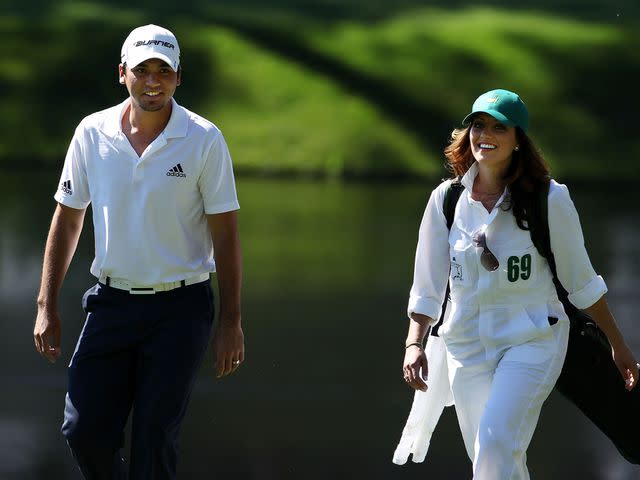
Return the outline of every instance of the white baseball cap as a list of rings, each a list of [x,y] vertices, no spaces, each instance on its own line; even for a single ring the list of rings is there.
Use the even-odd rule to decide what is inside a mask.
[[[176,72],[180,62],[180,49],[175,35],[171,31],[156,25],[150,24],[133,29],[123,44],[121,52],[121,63],[126,63],[129,68],[133,68],[142,62],[151,58],[159,59],[164,61]]]

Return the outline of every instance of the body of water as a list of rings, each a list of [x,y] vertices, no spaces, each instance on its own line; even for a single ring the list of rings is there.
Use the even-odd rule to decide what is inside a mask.
[[[182,430],[179,478],[196,480],[217,478],[252,479],[469,479],[471,472],[452,408],[447,409],[435,433],[426,463],[397,466],[390,462],[413,399],[400,374],[407,323],[405,312],[419,222],[432,184],[351,184],[239,179],[238,188],[241,203],[240,224],[245,266],[243,317],[247,350],[246,362],[233,377],[215,380],[210,352],[200,374]],[[7,480],[80,479],[60,432],[66,385],[66,367],[84,319],[79,299],[95,279],[87,272],[94,249],[89,215],[77,252],[64,285],[60,304],[63,321],[63,357],[53,366],[38,356],[33,347],[32,330],[44,242],[53,210],[58,173],[27,173],[3,174],[4,200],[0,206],[0,314],[4,331],[0,360],[3,394],[0,398],[0,478]],[[637,193],[622,189],[570,187],[581,218],[593,264],[609,285],[608,301],[633,350],[640,356],[640,332],[635,323],[640,304],[637,287],[640,282],[640,222],[635,208]],[[531,475],[535,479],[628,480],[640,478],[640,467],[625,463],[610,442],[571,405],[554,392],[546,404],[527,457]]]

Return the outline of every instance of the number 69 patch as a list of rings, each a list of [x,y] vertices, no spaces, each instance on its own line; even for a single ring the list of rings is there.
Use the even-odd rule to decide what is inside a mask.
[[[532,258],[530,254],[526,254],[520,257],[518,256],[510,256],[507,261],[507,266],[506,270],[507,276],[507,280],[511,283],[523,281],[528,281],[532,275]]]

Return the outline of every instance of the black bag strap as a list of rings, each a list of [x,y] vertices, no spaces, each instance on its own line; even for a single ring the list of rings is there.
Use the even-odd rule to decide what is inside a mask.
[[[559,280],[557,274],[557,269],[554,255],[551,248],[548,215],[548,198],[550,183],[548,182],[537,190],[529,205],[530,213],[527,217],[527,221],[532,241],[537,250],[547,261],[553,276],[553,281],[558,297],[561,302],[570,321],[571,329],[582,335],[587,335],[598,341],[605,349],[610,350],[610,345],[606,336],[591,317],[571,303],[568,297],[568,293]]]
[[[450,230],[454,220],[455,209],[460,196],[464,188],[461,182],[461,177],[455,177],[450,183],[445,192],[443,203],[443,212],[445,217],[448,231]],[[438,336],[438,331],[444,320],[445,313],[450,293],[450,285],[448,281],[441,310],[441,314],[438,321],[431,330],[431,335]]]
[[[456,205],[464,188],[461,182],[461,177],[457,177],[451,181],[446,191],[443,202],[443,212],[445,216],[447,224],[447,229],[450,230],[453,223]]]
[[[568,293],[558,279],[555,258],[551,248],[548,218],[548,198],[550,183],[546,182],[542,187],[538,188],[529,203],[530,212],[527,216],[527,222],[533,244],[541,255],[546,259],[553,276],[553,281],[559,298],[565,308],[566,312],[570,318],[574,313],[581,311],[568,300]]]

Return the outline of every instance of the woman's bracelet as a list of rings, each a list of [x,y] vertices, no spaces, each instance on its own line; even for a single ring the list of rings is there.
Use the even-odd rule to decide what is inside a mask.
[[[410,343],[406,345],[405,344],[405,349],[407,349],[412,346],[417,346],[421,349],[423,349],[423,347],[422,342],[412,342],[414,343]]]

